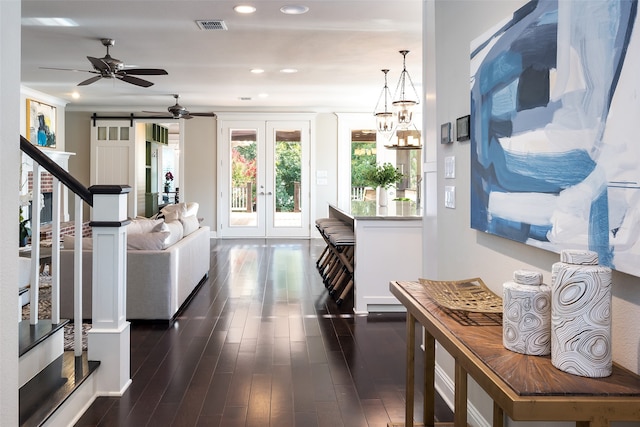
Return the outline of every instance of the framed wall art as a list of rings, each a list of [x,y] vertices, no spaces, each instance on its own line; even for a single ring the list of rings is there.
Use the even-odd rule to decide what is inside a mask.
[[[637,122],[640,112],[637,95],[640,91],[640,38],[631,36],[638,33],[637,1],[591,2],[568,0],[562,1],[529,2],[507,19],[472,42],[470,59],[471,91],[471,228],[556,252],[566,249],[597,251],[600,264],[640,277],[640,200],[637,195],[640,188],[640,146],[630,124]],[[608,29],[593,37],[593,28]]]
[[[56,128],[57,112],[55,107],[33,99],[26,99],[26,138],[33,144],[41,147],[56,148]]]
[[[451,131],[451,124],[452,123],[448,122],[441,125],[441,143],[443,144],[447,144],[452,142]]]
[[[456,120],[456,141],[465,141],[470,139],[470,115],[465,116],[461,117]]]

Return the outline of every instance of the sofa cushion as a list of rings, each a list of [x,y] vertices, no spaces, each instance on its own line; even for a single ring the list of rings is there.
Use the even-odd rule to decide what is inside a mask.
[[[75,245],[75,236],[65,235],[63,237],[62,245],[64,249],[74,249]],[[91,237],[82,237],[82,249],[92,250],[93,246],[92,243],[93,241]]]
[[[161,231],[163,226],[164,221],[161,219],[157,219],[137,218],[132,220],[127,226],[127,234],[129,235]]]
[[[142,250],[164,250],[168,245],[166,244],[171,233],[168,231],[159,231],[157,232],[142,233],[129,235],[127,238],[127,249]]]

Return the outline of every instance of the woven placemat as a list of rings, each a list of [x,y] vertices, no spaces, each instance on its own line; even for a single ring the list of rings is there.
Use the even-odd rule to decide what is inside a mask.
[[[455,281],[439,281],[420,278],[419,281],[425,288],[425,290],[436,303],[441,306],[451,310],[459,310],[482,313],[502,313],[502,298],[492,292],[484,283],[480,278],[474,278]]]

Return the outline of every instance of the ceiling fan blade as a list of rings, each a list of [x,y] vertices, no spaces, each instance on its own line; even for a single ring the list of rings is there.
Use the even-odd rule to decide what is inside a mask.
[[[116,77],[128,83],[143,87],[149,87],[153,85],[155,83],[132,76],[127,75],[117,74]]]
[[[39,67],[40,69],[57,70],[67,71],[82,72],[87,72],[96,74],[97,72],[93,70],[87,70],[71,69],[65,68],[47,67]]]
[[[192,116],[203,117],[216,117],[216,114],[211,112],[212,113],[197,113],[192,112],[188,113]]]
[[[133,68],[129,69],[125,68],[119,72],[131,75],[166,75],[168,74],[166,70],[162,69],[144,68]]]
[[[83,86],[91,84],[101,79],[102,77],[103,76],[99,74],[86,80],[79,83],[78,86]]]
[[[185,114],[181,114],[179,118],[186,119],[192,119],[193,117],[194,116],[189,113]]]
[[[169,117],[173,117],[173,115],[169,113],[165,112],[149,111],[142,111],[142,113],[158,115]]]
[[[102,59],[93,57],[87,56],[87,58],[96,69],[102,72],[106,71],[110,72],[111,71],[108,64]]]

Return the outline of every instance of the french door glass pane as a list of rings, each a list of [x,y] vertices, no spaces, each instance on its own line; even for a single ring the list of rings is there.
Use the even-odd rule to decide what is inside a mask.
[[[253,129],[233,129],[230,136],[231,144],[231,181],[229,211],[230,225],[240,227],[255,227],[258,225],[256,192],[258,167],[257,162],[257,130]]]
[[[301,161],[302,153],[301,130],[275,130],[274,168],[275,188],[273,209],[274,227],[302,227],[301,194],[301,173],[302,165]]]

